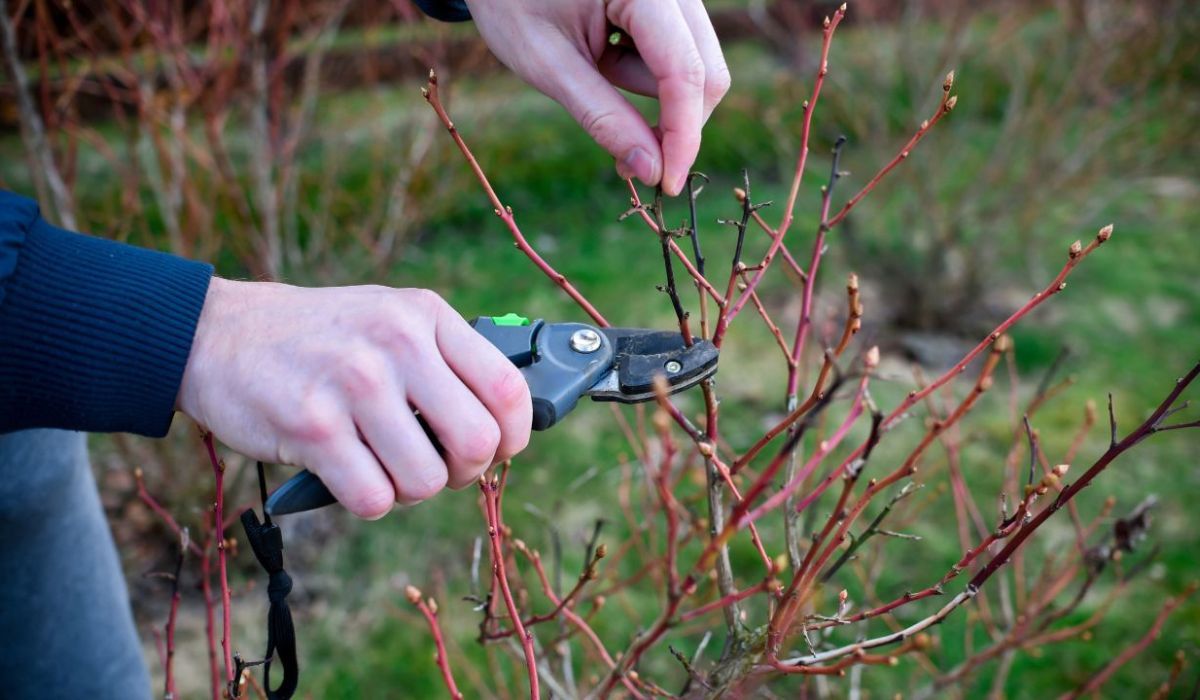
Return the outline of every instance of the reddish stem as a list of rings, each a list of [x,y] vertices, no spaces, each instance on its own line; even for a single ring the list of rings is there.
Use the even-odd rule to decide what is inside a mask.
[[[1158,614],[1150,628],[1144,636],[1116,657],[1078,689],[1062,695],[1059,700],[1069,700],[1097,692],[1118,669],[1144,650],[1159,634],[1168,616],[1181,604],[1197,591],[1197,584],[1193,583],[1179,596],[1168,600]]]
[[[234,668],[231,645],[231,596],[228,581],[227,563],[224,530],[224,496],[223,492],[225,464],[217,455],[211,432],[206,431],[203,435],[203,440],[215,477],[215,499],[213,511],[214,539],[217,551],[219,580],[222,605],[222,635],[221,644],[224,657],[225,671],[225,681],[228,687],[232,689],[234,681]]]
[[[557,285],[600,326],[605,327],[610,325],[604,317],[567,279],[540,256],[528,242],[516,223],[511,208],[504,205],[492,187],[485,174],[445,110],[439,98],[437,76],[432,69],[429,75],[427,87],[422,89],[423,95],[435,111],[439,119],[448,131],[479,181],[493,205],[495,214],[503,221],[513,237],[516,246],[548,277]]]
[[[527,667],[532,700],[540,698],[538,673],[532,635],[525,627],[511,591],[506,572],[506,562],[501,541],[503,529],[499,507],[500,482],[497,477],[489,481],[486,476],[480,478],[479,485],[484,494],[494,577],[501,592],[513,626],[523,646]]]
[[[211,549],[213,541],[211,522],[205,522],[207,533],[201,559],[201,587],[205,610],[205,625],[206,645],[208,654],[211,696],[211,700],[218,700],[221,694],[220,690],[221,686],[219,668],[217,657],[217,645],[215,633],[215,609],[211,581]],[[212,518],[212,513],[208,512],[205,517]]]
[[[755,585],[715,600],[681,614],[679,618],[680,623],[687,622],[711,612],[723,609],[735,603],[759,593],[768,590],[779,583],[772,577],[768,577]]]
[[[793,211],[806,165],[810,140],[812,119],[822,86],[828,71],[828,57],[833,33],[845,14],[846,7],[843,3],[825,23],[820,61],[811,97],[806,103],[802,129],[800,150],[782,221],[774,232],[771,243],[755,274],[735,303],[722,310],[713,334],[713,344],[720,346],[729,325],[739,312],[764,276],[773,258],[781,246],[793,219]],[[815,276],[816,270],[810,266],[805,282],[807,287]]]
[[[458,688],[452,673],[442,631],[436,613],[431,605],[432,599],[428,602],[422,599],[421,591],[410,585],[406,590],[406,597],[424,616],[428,624],[436,645],[436,663],[441,673],[443,681],[450,693],[450,696],[456,700],[460,700],[464,697]]]
[[[884,420],[881,427],[884,431],[891,427],[917,403],[965,371],[968,364],[1017,322],[1052,296],[1065,289],[1065,280],[1078,264],[1111,236],[1113,226],[1109,225],[1100,230],[1093,242],[1078,252],[1071,252],[1067,262],[1052,281],[999,325],[951,368],[923,389],[912,391]],[[803,406],[794,411],[773,427],[738,460],[738,464],[748,464],[768,444],[807,412],[807,408]],[[865,447],[864,443],[844,461],[838,472],[862,454]],[[829,477],[836,478],[836,472]]]

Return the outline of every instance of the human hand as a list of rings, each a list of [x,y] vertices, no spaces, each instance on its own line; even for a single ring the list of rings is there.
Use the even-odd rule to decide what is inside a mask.
[[[177,406],[231,448],[251,458],[305,467],[316,473],[345,507],[362,518],[376,518],[388,513],[394,502],[413,503],[432,497],[446,485],[460,487],[470,484],[489,466],[510,457],[526,447],[533,419],[528,386],[517,368],[432,291],[371,286],[311,289],[268,283],[237,282],[213,278],[177,399]],[[444,448],[440,455],[412,413],[417,408]]]
[[[730,85],[730,74],[702,0],[467,0],[477,28],[497,58],[533,86],[562,104],[596,141],[616,158],[618,172],[624,177],[636,177],[648,185],[660,184],[668,195],[679,194],[699,150],[701,128]],[[615,87],[660,99],[660,124],[653,129]],[[608,43],[614,25],[631,37],[636,50]]]

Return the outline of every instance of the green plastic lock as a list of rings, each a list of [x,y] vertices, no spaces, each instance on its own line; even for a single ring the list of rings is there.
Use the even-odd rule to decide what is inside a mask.
[[[530,324],[530,320],[515,313],[510,312],[502,316],[493,316],[492,319],[496,326],[526,326]]]

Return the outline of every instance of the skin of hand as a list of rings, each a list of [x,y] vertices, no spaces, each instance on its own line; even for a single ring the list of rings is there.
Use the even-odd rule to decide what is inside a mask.
[[[269,283],[212,279],[177,398],[177,408],[208,429],[225,445],[251,458],[306,467],[321,477],[335,497],[356,516],[374,519],[386,514],[396,502],[410,504],[429,498],[448,485],[457,489],[473,482],[487,467],[510,457],[526,447],[533,419],[528,385],[516,367],[432,291],[371,286],[312,289]],[[419,425],[412,409],[418,409],[444,448],[440,455]]]
[[[624,177],[636,177],[648,185],[661,184],[667,195],[677,195],[684,187],[687,174],[699,151],[702,126],[730,86],[730,74],[702,0],[467,0],[479,32],[498,59],[533,86],[562,104],[595,140],[616,158],[618,172]],[[616,88],[659,98],[659,126],[652,128]],[[634,48],[608,42],[614,28],[623,31],[633,42]]]

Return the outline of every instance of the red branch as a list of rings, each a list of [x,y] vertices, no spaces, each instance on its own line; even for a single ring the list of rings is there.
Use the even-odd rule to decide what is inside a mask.
[[[916,146],[940,119],[953,110],[958,97],[949,94],[953,84],[954,75],[953,70],[946,78],[943,84],[943,97],[937,111],[930,119],[923,122],[920,127],[894,158],[881,168],[863,188],[855,195],[832,217],[827,221],[827,226],[831,229],[841,222],[853,207],[860,201],[893,169],[910,156],[912,148]]]
[[[471,152],[444,108],[439,98],[437,77],[435,72],[430,70],[427,87],[422,88],[422,93],[434,110],[464,156],[493,205],[495,214],[503,221],[509,230],[517,247],[548,277],[556,284],[599,325],[605,327],[610,325],[604,317],[567,279],[540,256],[528,242],[516,223],[511,208],[503,205],[474,156]]]
[[[436,648],[436,662],[441,672],[442,678],[453,699],[460,700],[464,697],[457,686],[450,668],[448,655],[446,649],[443,635],[437,617],[436,602],[431,598],[427,601],[423,600],[421,591],[415,587],[410,585],[405,590],[406,598],[424,615],[434,639]]]
[[[1070,247],[1068,260],[1051,282],[1011,315],[945,373],[919,391],[913,390],[884,420],[880,428],[886,430],[894,425],[917,403],[965,371],[967,365],[999,338],[1010,328],[1026,315],[1066,287],[1065,280],[1077,265],[1094,250],[1110,238],[1113,228],[1111,224],[1101,229],[1093,241],[1085,248],[1077,248],[1078,242]],[[803,416],[805,412],[803,407],[794,411],[773,427],[738,460],[738,464],[747,464],[776,437]],[[842,468],[861,455],[867,445],[863,444],[845,460]]]
[[[527,665],[531,699],[536,700],[540,697],[537,667],[532,634],[525,627],[522,621],[520,612],[512,595],[507,576],[505,559],[501,540],[503,529],[499,507],[500,491],[500,483],[498,478],[488,479],[486,475],[479,479],[479,484],[484,496],[488,525],[488,533],[491,544],[491,555],[494,578],[500,589],[510,617],[511,622],[522,644]]]
[[[793,219],[793,211],[806,165],[809,148],[812,119],[824,80],[828,72],[828,57],[833,34],[845,14],[846,8],[844,3],[825,22],[820,62],[811,97],[806,103],[802,129],[800,151],[782,221],[774,232],[771,243],[758,268],[756,273],[738,299],[731,307],[723,308],[713,334],[713,343],[719,347],[729,325],[747,301],[765,274],[770,263],[781,246]],[[806,279],[806,285],[813,279],[815,271],[810,267]]]
[[[1180,595],[1167,601],[1156,617],[1151,627],[1143,637],[1120,654],[1089,679],[1083,686],[1060,696],[1059,700],[1069,700],[1097,692],[1117,670],[1145,649],[1159,634],[1164,623],[1171,613],[1197,590],[1197,584],[1193,583]]]
[[[217,455],[211,432],[205,431],[202,438],[215,476],[215,498],[213,510],[213,535],[216,546],[218,562],[218,571],[222,604],[222,637],[221,644],[224,656],[225,672],[225,682],[231,690],[234,682],[234,668],[231,645],[231,596],[228,581],[223,515],[224,497],[223,492],[225,464]]]

